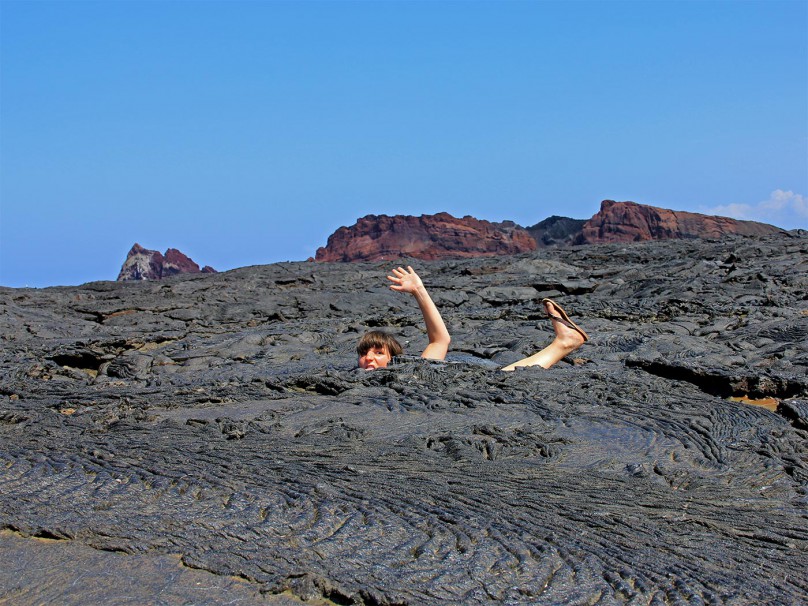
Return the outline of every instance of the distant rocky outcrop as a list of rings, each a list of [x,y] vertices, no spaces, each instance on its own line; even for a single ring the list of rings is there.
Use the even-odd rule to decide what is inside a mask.
[[[580,234],[583,226],[587,221],[583,219],[576,219],[554,215],[542,221],[531,227],[527,227],[526,230],[534,239],[540,248],[549,247],[555,247],[571,245]]]
[[[200,269],[199,265],[177,249],[169,248],[164,255],[157,251],[147,249],[136,243],[129,252],[117,279],[119,281],[159,280],[176,274],[215,273],[217,271],[208,265]]]
[[[424,260],[432,260],[506,255],[530,252],[537,248],[535,241],[527,231],[512,222],[494,223],[470,217],[456,218],[446,212],[433,215],[409,216],[369,215],[360,219],[352,227],[342,227],[329,237],[327,245],[317,250],[315,260],[322,262],[345,262],[387,260],[403,257],[412,257]]]
[[[346,262],[387,260],[403,257],[412,257],[424,260],[479,257],[525,253],[541,248],[588,244],[675,239],[718,238],[730,235],[759,236],[785,233],[782,229],[768,224],[666,209],[625,201],[604,200],[598,213],[588,220],[552,216],[526,229],[510,221],[494,223],[466,216],[461,219],[446,213],[419,216],[403,216],[369,215],[360,219],[352,227],[341,227],[328,238],[327,246],[317,249],[316,262]]]
[[[689,212],[669,210],[628,201],[620,202],[604,200],[598,213],[582,225],[581,232],[574,240],[574,244],[612,243],[672,239],[717,238],[733,234],[748,236],[759,236],[783,233],[784,230],[768,224]]]

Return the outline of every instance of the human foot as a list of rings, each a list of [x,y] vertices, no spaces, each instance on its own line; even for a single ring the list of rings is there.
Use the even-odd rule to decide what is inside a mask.
[[[553,322],[554,331],[556,336],[552,343],[540,351],[528,357],[513,363],[503,368],[502,371],[512,371],[520,367],[538,366],[548,369],[565,357],[577,349],[588,340],[588,335],[570,319],[564,310],[556,303],[549,299],[543,299],[545,310]]]
[[[570,352],[578,348],[589,339],[585,331],[572,321],[562,307],[549,298],[544,298],[542,302],[548,315],[553,322],[553,326],[556,336],[555,340],[557,344],[563,347]]]

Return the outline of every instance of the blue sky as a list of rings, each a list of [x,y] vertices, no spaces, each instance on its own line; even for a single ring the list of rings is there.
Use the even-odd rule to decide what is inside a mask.
[[[179,248],[200,264],[222,269],[311,257],[333,231],[368,214],[429,214],[443,211],[495,221],[510,219],[528,227],[553,214],[589,219],[604,199],[629,200],[662,207],[765,221],[787,228],[808,227],[808,1],[797,1],[455,2],[81,1],[0,1],[0,285],[41,287],[115,278],[133,243],[153,249]]]

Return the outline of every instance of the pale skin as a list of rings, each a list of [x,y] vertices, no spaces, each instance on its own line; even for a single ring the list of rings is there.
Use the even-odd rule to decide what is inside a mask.
[[[562,315],[553,303],[549,301],[544,301],[545,310],[552,321],[555,334],[555,338],[552,343],[537,353],[502,368],[503,371],[512,371],[519,367],[538,366],[547,369],[583,345],[585,339],[579,331],[569,327],[558,318]]]
[[[422,354],[423,358],[439,360],[445,359],[451,340],[449,333],[439,312],[419,277],[412,267],[408,266],[406,270],[401,267],[395,268],[387,278],[393,283],[390,287],[394,291],[411,293],[415,296],[425,321],[429,343]],[[520,367],[539,366],[543,368],[549,368],[579,348],[587,340],[583,331],[571,322],[562,309],[552,301],[545,299],[543,305],[553,325],[555,337],[551,344],[535,354],[504,367],[502,371],[512,371]],[[359,368],[370,370],[387,367],[392,358],[386,347],[371,348],[367,353],[359,358]]]
[[[361,369],[368,370],[373,370],[386,367],[392,359],[392,357],[386,347],[375,347],[368,350],[368,352],[364,355],[359,357],[359,361],[358,364]]]
[[[392,270],[392,275],[386,276],[392,283],[390,287],[393,291],[410,293],[414,296],[421,310],[425,322],[429,343],[420,357],[430,359],[441,360],[445,359],[451,340],[449,333],[438,310],[423,284],[421,279],[412,267],[408,266],[406,270],[400,267]]]

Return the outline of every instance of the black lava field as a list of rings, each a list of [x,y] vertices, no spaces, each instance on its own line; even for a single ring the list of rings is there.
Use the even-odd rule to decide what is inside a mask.
[[[351,604],[362,605],[627,604],[808,604],[808,234],[795,232],[781,236],[586,246],[508,257],[432,262],[412,261],[442,312],[454,340],[446,363],[418,359],[427,339],[414,298],[388,289],[386,276],[394,263],[330,264],[299,262],[249,267],[218,274],[136,283],[101,282],[43,289],[0,289],[0,604]],[[553,331],[540,303],[542,296],[556,299],[592,339],[549,371],[536,367],[505,374],[497,369],[549,344]],[[407,344],[407,355],[388,368],[371,372],[356,369],[355,341],[369,328],[387,329]],[[768,403],[770,408],[734,401],[732,397]]]

